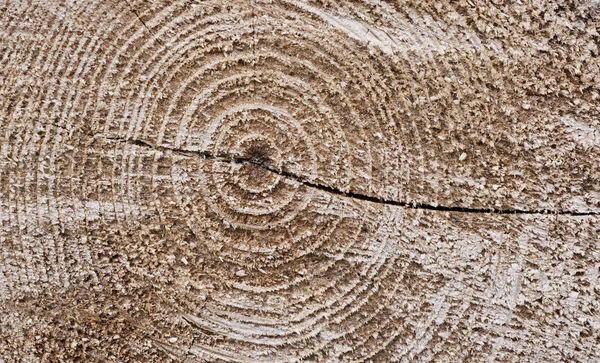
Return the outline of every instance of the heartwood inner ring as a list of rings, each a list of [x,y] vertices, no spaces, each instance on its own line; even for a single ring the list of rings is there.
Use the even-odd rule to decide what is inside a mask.
[[[245,162],[240,170],[240,174],[237,176],[239,185],[244,189],[250,193],[257,194],[274,189],[280,181],[281,175],[272,172],[268,169],[281,169],[281,152],[277,146],[269,139],[260,135],[251,135],[244,138],[236,145],[234,157]]]

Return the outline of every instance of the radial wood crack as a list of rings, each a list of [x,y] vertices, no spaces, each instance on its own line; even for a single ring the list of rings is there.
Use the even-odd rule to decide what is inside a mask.
[[[150,29],[145,22],[140,16],[136,10],[131,5],[128,0],[122,0],[126,3],[130,10],[137,18],[142,24],[145,29],[149,32],[151,32]]]
[[[277,169],[256,159],[250,158],[246,159],[233,157],[228,155],[213,155],[208,152],[177,149],[152,145],[142,140],[114,138],[115,137],[103,137],[109,140],[127,143],[137,146],[149,148],[164,152],[170,151],[189,156],[199,157],[205,160],[212,160],[227,163],[245,164],[254,166],[293,180],[312,188],[336,195],[368,202],[414,209],[448,212],[471,213],[515,214],[529,214],[580,216],[591,216],[600,215],[600,211],[574,211],[552,210],[533,210],[511,209],[481,208],[473,208],[458,206],[437,206],[416,202],[410,203],[401,201],[389,200],[372,196],[356,193],[349,191],[344,191],[325,185],[310,181],[304,176],[296,175],[285,170]],[[94,137],[102,137],[104,136],[96,135]]]
[[[600,361],[600,253],[600,50],[598,1],[566,1],[425,0],[151,0],[0,0],[0,363],[75,362],[172,363],[221,362],[583,362]]]

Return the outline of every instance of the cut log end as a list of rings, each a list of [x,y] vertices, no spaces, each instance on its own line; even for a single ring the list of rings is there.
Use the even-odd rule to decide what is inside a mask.
[[[592,361],[599,360],[600,197],[600,65],[598,55],[598,5],[593,1],[502,4],[496,1],[291,1],[117,1],[0,1],[0,362],[205,362]]]

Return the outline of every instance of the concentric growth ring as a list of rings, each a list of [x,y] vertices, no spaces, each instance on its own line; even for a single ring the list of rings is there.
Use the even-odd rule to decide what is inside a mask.
[[[175,165],[173,179],[180,189],[193,194],[181,200],[183,209],[192,211],[189,224],[196,234],[206,237],[207,245],[222,256],[242,264],[243,259],[264,266],[277,266],[309,252],[323,242],[323,232],[335,227],[340,218],[334,215],[311,216],[313,190],[294,179],[284,178],[272,171],[281,171],[298,176],[304,180],[341,183],[340,188],[347,189],[356,184],[370,185],[371,163],[369,142],[362,129],[365,117],[364,109],[348,98],[347,87],[358,81],[367,79],[368,74],[353,74],[357,64],[344,65],[345,61],[338,54],[353,52],[354,43],[326,44],[347,49],[339,52],[331,51],[310,33],[303,31],[305,24],[273,28],[265,16],[246,19],[241,15],[242,21],[221,27],[222,32],[213,34],[214,28],[206,18],[174,37],[168,49],[150,41],[144,48],[158,47],[153,58],[161,58],[160,67],[164,72],[143,72],[155,75],[142,78],[147,82],[160,85],[164,96],[152,99],[139,100],[140,113],[149,118],[148,124],[139,128],[161,145],[169,145],[174,148],[200,151],[219,158],[244,162],[205,162],[198,173]],[[290,243],[288,223],[300,224],[303,219],[309,221],[310,238],[305,238],[299,233],[293,236],[294,244]],[[240,234],[242,230],[255,231],[248,239],[232,236],[229,242],[221,236],[233,233]],[[164,33],[163,29],[179,29],[178,17],[155,32]],[[205,224],[206,219],[215,221],[217,233]],[[272,37],[279,31],[295,36]],[[160,57],[160,52],[169,52],[169,56]],[[292,9],[276,8],[287,13]],[[375,110],[382,105],[372,105]]]
[[[378,227],[378,222],[365,217],[366,209],[360,203],[311,187],[312,183],[330,185],[340,190],[372,192],[377,170],[381,170],[382,156],[372,151],[386,128],[394,124],[398,111],[393,99],[395,81],[384,54],[364,46],[341,32],[335,38],[322,35],[338,31],[324,18],[290,2],[235,2],[207,1],[191,5],[186,2],[169,2],[139,13],[145,24],[133,19],[109,30],[117,35],[106,48],[96,49],[98,69],[86,69],[89,87],[73,96],[56,123],[97,139],[140,140],[157,148],[138,153],[130,142],[115,142],[104,163],[101,156],[96,161],[83,150],[73,150],[74,158],[84,162],[71,164],[72,174],[83,177],[90,168],[106,178],[89,195],[112,196],[97,208],[115,208],[103,214],[117,220],[134,219],[148,214],[171,215],[174,204],[182,217],[180,224],[192,233],[199,262],[189,279],[211,285],[212,310],[189,310],[200,325],[210,326],[231,338],[217,348],[231,351],[238,349],[245,354],[286,346],[301,357],[334,345],[338,340],[368,325],[370,332],[391,323],[391,317],[381,316],[385,307],[377,306],[393,295],[394,285],[384,281],[394,264],[382,248],[371,251],[369,244],[385,246],[385,242],[370,240],[366,235]],[[200,296],[197,302],[179,301],[180,306],[200,306]],[[248,335],[248,325],[258,326],[256,332]],[[65,119],[79,124],[60,124]],[[96,185],[91,180],[85,191]]]
[[[205,199],[214,211],[235,228],[266,229],[281,225],[292,220],[299,211],[305,209],[313,192],[296,181],[282,177],[270,170],[291,170],[312,165],[308,170],[314,175],[316,155],[310,139],[299,124],[282,110],[267,106],[253,105],[242,105],[217,118],[210,128],[218,132],[217,135],[206,135],[212,147],[208,148],[212,154],[250,162],[245,164],[212,163],[202,182]],[[300,195],[295,194],[302,188]]]
[[[391,262],[375,254],[355,266],[340,259],[359,244],[366,243],[361,207],[308,186],[303,180],[335,186],[342,190],[369,190],[373,180],[374,159],[371,144],[373,136],[392,123],[397,111],[393,103],[385,104],[382,100],[391,99],[392,91],[385,83],[374,82],[373,77],[382,77],[373,64],[378,56],[348,37],[322,38],[323,33],[334,31],[328,23],[289,3],[231,6],[221,6],[214,2],[188,9],[175,4],[157,13],[147,23],[151,32],[137,32],[110,64],[121,70],[102,89],[114,89],[114,97],[102,97],[107,107],[103,132],[116,132],[123,137],[141,139],[165,148],[194,151],[212,156],[208,159],[184,158],[172,166],[171,176],[180,206],[194,235],[216,260],[204,265],[203,273],[234,288],[235,295],[222,300],[219,293],[213,293],[215,308],[230,320],[220,320],[216,327],[226,329],[241,314],[259,322],[268,311],[258,301],[286,296],[290,299],[281,308],[297,311],[287,319],[273,318],[269,324],[282,329],[276,345],[304,342],[322,350],[333,339],[355,329],[348,321],[356,320],[363,308],[368,319],[359,324],[382,323],[377,317],[382,308],[370,311],[371,300],[392,286],[372,282],[374,277],[385,278]],[[228,334],[236,344],[246,344],[241,323]],[[339,332],[326,339],[316,338],[315,333],[329,324]],[[269,345],[269,334],[260,334],[251,339],[254,343]],[[311,297],[318,301],[299,310],[291,307]],[[197,323],[210,326],[215,316],[204,315]],[[233,301],[256,306],[256,311],[241,309]],[[133,78],[137,85],[129,91],[123,85]],[[352,271],[362,270],[366,277],[356,280]],[[290,329],[300,333],[293,339],[288,336]],[[385,71],[385,60],[378,67]],[[317,283],[327,276],[326,284]]]

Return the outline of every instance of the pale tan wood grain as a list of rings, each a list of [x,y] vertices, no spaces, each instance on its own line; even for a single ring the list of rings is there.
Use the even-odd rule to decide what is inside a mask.
[[[437,2],[363,1],[48,1],[0,0],[0,362],[184,362],[225,361],[248,362],[568,361],[589,362],[600,360],[600,241],[600,63],[598,57],[599,5],[595,1],[502,3],[494,1]]]

